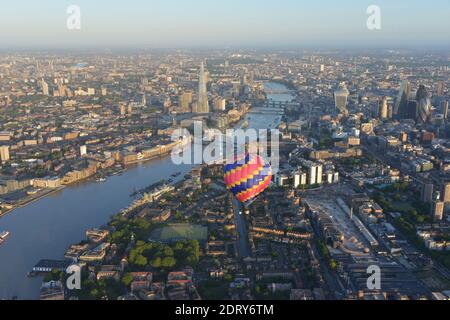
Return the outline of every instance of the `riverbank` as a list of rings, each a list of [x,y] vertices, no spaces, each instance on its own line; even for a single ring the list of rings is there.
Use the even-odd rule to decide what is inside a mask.
[[[12,208],[2,212],[0,212],[0,219],[8,214],[12,213],[18,209],[25,207],[35,202],[45,198],[53,194],[63,190],[68,187],[75,186],[85,183],[93,183],[98,182],[96,177],[108,178],[122,174],[128,170],[136,167],[143,164],[148,163],[155,160],[159,160],[167,158],[168,154],[165,154],[161,156],[155,156],[151,158],[145,159],[140,160],[126,166],[122,166],[120,169],[116,169],[109,168],[98,172],[93,176],[65,185],[52,189],[47,189],[43,192],[36,196],[29,199],[23,199],[20,204],[16,205]]]
[[[119,212],[130,205],[130,195],[133,191],[142,189],[167,178],[174,174],[179,173],[180,178],[190,172],[194,165],[174,165],[168,156],[143,162],[126,168],[117,169],[118,174],[111,174],[105,182],[99,183],[79,183],[69,186],[49,197],[31,203],[24,207],[17,208],[15,214],[7,215],[0,219],[0,229],[11,231],[11,236],[0,248],[0,299],[5,298],[9,299],[16,296],[20,299],[38,299],[42,280],[38,278],[28,278],[27,274],[37,262],[43,259],[59,260],[71,244],[78,243],[85,238],[85,230],[104,225],[110,221],[112,215]],[[269,114],[255,118],[251,115],[250,126],[256,125],[262,128],[268,128],[267,122],[274,122]]]
[[[156,159],[130,167],[119,174],[110,176],[106,181],[99,183],[86,182],[68,186],[58,192],[20,208],[0,219],[0,229],[11,231],[11,236],[0,248],[0,299],[17,296],[21,299],[39,299],[40,278],[30,279],[26,275],[37,262],[43,259],[60,260],[69,246],[84,239],[86,230],[104,225],[110,221],[111,216],[129,206],[132,201],[130,194],[135,190],[139,190],[180,172],[180,178],[187,174],[191,171],[192,165],[185,165],[179,166],[172,163],[169,156],[161,159]]]
[[[61,191],[66,188],[66,186],[62,186],[60,187],[51,189],[47,189],[37,195],[32,197],[29,199],[24,199],[21,203],[17,205],[12,208],[0,213],[0,218],[1,218],[13,212],[18,209],[25,207],[31,204],[44,198],[60,191]]]

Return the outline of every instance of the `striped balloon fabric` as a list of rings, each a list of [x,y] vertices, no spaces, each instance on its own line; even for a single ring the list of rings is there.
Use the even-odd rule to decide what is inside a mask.
[[[244,156],[237,156],[232,164],[226,164],[224,168],[224,179],[228,189],[235,195],[237,199],[247,207],[270,185],[272,178],[272,169],[269,163],[266,163],[260,156],[247,154]]]

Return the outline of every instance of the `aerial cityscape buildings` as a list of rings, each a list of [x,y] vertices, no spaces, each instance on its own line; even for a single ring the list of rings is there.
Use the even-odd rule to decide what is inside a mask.
[[[209,113],[209,104],[207,92],[207,80],[204,68],[204,64],[202,61],[200,68],[199,80],[198,89],[198,100],[196,106],[196,110],[193,112],[198,113],[205,114]]]
[[[450,179],[448,103],[449,69],[445,56],[410,52],[355,54],[349,63],[345,55],[316,52],[235,52],[231,50],[220,53],[162,52],[109,55],[89,54],[82,61],[66,55],[28,54],[0,56],[1,122],[0,142],[1,176],[0,189],[1,215],[13,219],[26,216],[33,222],[33,230],[52,235],[65,255],[56,260],[46,260],[55,253],[45,238],[37,242],[25,235],[26,224],[0,224],[4,235],[0,247],[0,260],[17,262],[11,244],[34,247],[39,255],[28,254],[29,261],[12,272],[0,264],[0,297],[10,298],[14,295],[37,299],[256,299],[443,299],[448,296],[449,259]],[[212,139],[211,129],[279,129],[279,169],[268,188],[245,211],[223,184],[223,164],[173,165],[170,154],[191,141],[171,139],[176,129],[183,128],[192,132],[197,122],[202,123],[203,145]],[[64,237],[72,229],[57,218],[62,204],[66,216],[77,217],[80,209],[86,212],[86,220],[101,216],[104,224],[86,230],[86,239],[74,244]],[[74,262],[90,275],[82,281],[82,291],[65,291],[62,270]],[[383,286],[378,291],[366,288],[366,269],[373,265],[381,267]],[[28,275],[42,278],[42,286],[30,291],[17,291],[17,285],[29,281]],[[385,65],[379,67],[378,55],[385,55]],[[47,219],[56,219],[54,228],[48,229]],[[102,195],[88,190],[95,185]],[[354,70],[343,77],[342,70]]]
[[[144,306],[153,313],[163,300],[180,320],[196,311],[202,316],[214,309],[188,309],[222,300],[226,313],[241,312],[246,317],[258,306],[281,320],[279,300],[289,300],[294,309],[304,311],[298,301],[409,300],[450,300],[450,60],[447,21],[435,4],[395,4],[385,0],[381,9],[374,5],[372,19],[382,12],[383,27],[364,25],[365,9],[359,20],[352,14],[362,6],[328,1],[327,6],[304,4],[301,20],[292,10],[293,0],[261,4],[233,1],[163,2],[141,3],[131,0],[125,6],[114,0],[98,14],[99,3],[83,1],[70,7],[69,23],[77,19],[77,8],[82,11],[80,29],[71,30],[72,22],[55,29],[52,13],[62,8],[43,1],[32,7],[40,21],[32,28],[27,11],[11,19],[14,3],[4,5],[0,28],[8,30],[0,43],[0,300],[68,300],[153,301]],[[315,24],[317,8],[330,22]],[[16,20],[25,22],[23,28],[13,27]],[[45,19],[41,8],[49,9]]]

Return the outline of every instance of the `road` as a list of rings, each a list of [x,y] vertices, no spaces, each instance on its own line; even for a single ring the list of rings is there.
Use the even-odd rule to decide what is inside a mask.
[[[242,212],[242,206],[237,199],[233,198],[233,206],[235,215],[235,219],[236,229],[238,233],[238,243],[237,241],[239,257],[243,259],[250,256],[250,252],[248,240],[248,232],[247,228],[244,214]]]

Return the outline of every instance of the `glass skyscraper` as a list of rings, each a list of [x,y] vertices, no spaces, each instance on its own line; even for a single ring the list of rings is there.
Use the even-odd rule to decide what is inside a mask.
[[[198,94],[197,113],[202,113],[204,114],[209,113],[209,105],[207,93],[207,82],[205,73],[204,68],[204,64],[202,61],[200,69],[199,83],[198,90]]]

